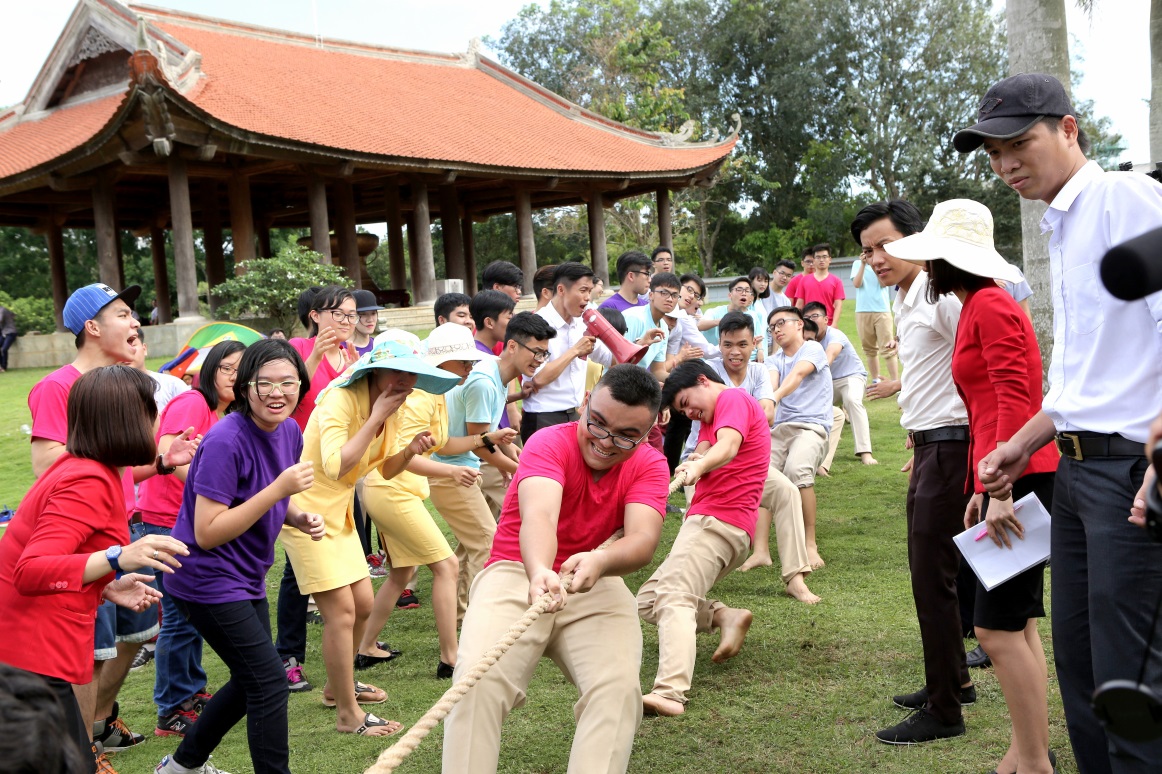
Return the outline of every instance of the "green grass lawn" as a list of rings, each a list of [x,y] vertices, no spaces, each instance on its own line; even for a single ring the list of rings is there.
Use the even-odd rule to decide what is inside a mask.
[[[713,593],[731,606],[751,608],[756,616],[743,653],[723,666],[709,661],[718,639],[714,634],[699,636],[698,663],[686,715],[677,719],[645,718],[639,731],[630,768],[634,772],[809,772],[973,773],[989,771],[1008,746],[1009,726],[1003,696],[991,670],[974,670],[979,702],[966,709],[967,737],[914,748],[888,747],[873,740],[872,733],[905,717],[890,701],[891,694],[915,691],[924,684],[921,652],[906,563],[904,499],[907,478],[898,470],[907,458],[894,400],[868,403],[877,467],[864,467],[854,458],[850,429],[845,431],[831,478],[819,481],[819,542],[827,567],[809,576],[809,585],[824,601],[810,608],[784,595],[776,567],[732,574]],[[500,771],[543,774],[565,771],[573,729],[572,708],[577,693],[547,659],[530,684],[528,703],[511,714],[504,726]],[[438,650],[428,595],[431,574],[420,570],[421,609],[395,612],[383,637],[405,653],[401,659],[358,674],[386,689],[390,699],[374,712],[411,725],[437,700],[449,684],[434,679]],[[362,772],[389,742],[336,734],[333,711],[322,707],[319,689],[290,697],[291,762],[295,772]],[[14,505],[30,484],[28,438],[18,427],[29,421],[25,396],[42,372],[13,371],[0,376],[0,501]],[[149,734],[155,724],[152,665],[130,674],[120,697],[122,715],[134,730]],[[178,741],[151,737],[147,743],[112,757],[120,774],[146,774]],[[1068,745],[1056,680],[1050,670],[1050,737],[1063,773],[1076,771]],[[235,774],[252,771],[242,725],[225,739],[212,762]],[[439,771],[442,730],[438,727],[400,769],[401,773]],[[669,517],[655,562],[626,580],[635,591],[663,559],[679,528],[679,518]],[[643,624],[645,643],[642,685],[648,691],[658,662],[656,628]],[[318,686],[323,681],[319,626],[311,626],[306,674]],[[204,660],[213,687],[227,678],[220,661],[208,648]],[[280,556],[268,579],[272,607],[282,569]],[[854,314],[839,326],[854,338]],[[1051,661],[1052,648],[1047,621],[1041,627]]]

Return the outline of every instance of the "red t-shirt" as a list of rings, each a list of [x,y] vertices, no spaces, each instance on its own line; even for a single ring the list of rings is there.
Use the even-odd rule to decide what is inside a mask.
[[[787,296],[793,299],[803,299],[805,304],[818,301],[825,305],[829,325],[833,321],[835,301],[846,299],[842,281],[837,275],[830,274],[822,281],[817,280],[814,275],[800,275],[794,278],[787,288]]]
[[[699,445],[704,441],[715,443],[720,429],[730,427],[742,435],[742,442],[734,458],[725,465],[701,477],[695,487],[694,495],[687,511],[687,515],[708,515],[744,530],[753,542],[757,512],[767,475],[771,446],[770,430],[764,412],[757,400],[742,388],[728,388],[720,394],[716,403],[712,423],[702,423],[698,438]]]
[[[0,543],[0,619],[4,626],[4,636],[0,638],[0,662],[76,684],[86,684],[92,679],[95,620],[104,587],[114,576],[112,572],[86,585],[82,579],[89,554],[129,542],[129,529],[123,510],[123,496],[115,469],[92,460],[77,458],[65,453],[40,477],[26,495]]]
[[[137,504],[145,523],[172,529],[174,525],[182,503],[184,483],[173,475],[149,477],[140,485]],[[210,409],[200,390],[190,390],[179,395],[169,402],[160,419],[156,440],[166,435],[177,435],[192,426],[197,434],[205,435],[218,420],[217,412]]]
[[[34,386],[28,395],[28,404],[33,420],[31,438],[57,442],[63,445],[67,443],[67,406],[68,396],[73,384],[83,375],[74,365],[68,364],[47,375]],[[133,474],[131,468],[126,468],[122,481],[122,486],[126,510],[126,519],[136,508]]]
[[[629,503],[640,503],[654,509],[663,519],[668,495],[669,475],[665,457],[650,445],[641,443],[628,459],[608,470],[596,483],[582,456],[577,439],[577,421],[543,429],[532,436],[522,451],[518,469],[507,492],[487,565],[504,560],[522,562],[519,538],[521,523],[519,483],[526,478],[543,477],[557,482],[563,486],[562,503],[557,525],[558,548],[552,569],[559,571],[561,565],[569,556],[597,548],[624,524],[624,508]]]
[[[292,417],[299,426],[301,431],[305,433],[308,421],[315,407],[315,400],[317,396],[339,373],[331,365],[327,357],[323,357],[311,380],[309,391],[302,395]],[[302,357],[305,362],[312,353],[315,343],[315,336],[309,339],[301,338],[292,338],[288,342]]]

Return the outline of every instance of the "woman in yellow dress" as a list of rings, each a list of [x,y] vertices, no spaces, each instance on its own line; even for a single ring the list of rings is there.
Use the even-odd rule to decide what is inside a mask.
[[[450,679],[456,662],[457,588],[460,563],[423,502],[430,497],[428,478],[450,478],[464,487],[474,487],[480,474],[476,468],[430,460],[430,452],[463,453],[485,445],[481,436],[448,438],[448,415],[444,397],[416,389],[408,397],[403,406],[388,421],[389,453],[425,431],[432,436],[431,450],[413,458],[398,476],[388,479],[374,471],[366,477],[362,502],[386,541],[391,568],[387,581],[379,588],[356,658],[355,669],[363,669],[393,658],[376,640],[416,567],[426,564],[433,573],[431,598],[441,653],[435,676]],[[463,380],[479,360],[492,357],[477,349],[468,328],[456,323],[447,323],[434,330],[425,343],[425,359],[429,365],[457,375]],[[510,428],[486,434],[494,445],[511,441],[517,434]],[[401,341],[414,336],[402,332],[389,332]]]
[[[313,594],[324,622],[322,650],[328,679],[323,689],[323,703],[337,708],[337,731],[377,736],[395,733],[401,726],[361,711],[359,704],[382,703],[387,695],[377,687],[356,682],[353,677],[354,644],[360,640],[374,599],[371,581],[354,520],[354,488],[357,480],[374,469],[387,479],[402,471],[410,459],[431,447],[431,434],[422,432],[391,454],[385,425],[415,387],[439,395],[457,385],[459,377],[428,365],[408,348],[393,342],[384,342],[350,366],[319,395],[304,434],[303,460],[313,462],[314,486],[292,498],[298,508],[323,515],[326,531],[323,540],[313,543],[307,535],[283,529],[281,540],[295,568],[301,594]]]

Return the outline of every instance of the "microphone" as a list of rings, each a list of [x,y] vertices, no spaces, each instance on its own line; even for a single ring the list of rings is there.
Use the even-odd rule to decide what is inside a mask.
[[[1158,228],[1115,246],[1108,251],[1102,260],[1100,271],[1101,280],[1110,294],[1124,301],[1137,300],[1162,290],[1162,228]]]

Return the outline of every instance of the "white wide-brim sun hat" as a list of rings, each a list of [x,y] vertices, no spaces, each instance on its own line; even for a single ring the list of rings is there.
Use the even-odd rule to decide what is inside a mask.
[[[897,258],[924,265],[927,261],[941,259],[958,268],[973,275],[1015,283],[1023,280],[1019,270],[996,251],[993,241],[993,220],[990,210],[981,203],[966,199],[954,199],[937,204],[923,231],[885,244],[884,251]]]
[[[449,322],[436,327],[424,341],[424,360],[429,366],[438,367],[443,363],[454,360],[469,361],[496,360],[496,356],[484,353],[476,347],[474,337],[467,327],[458,323]]]

